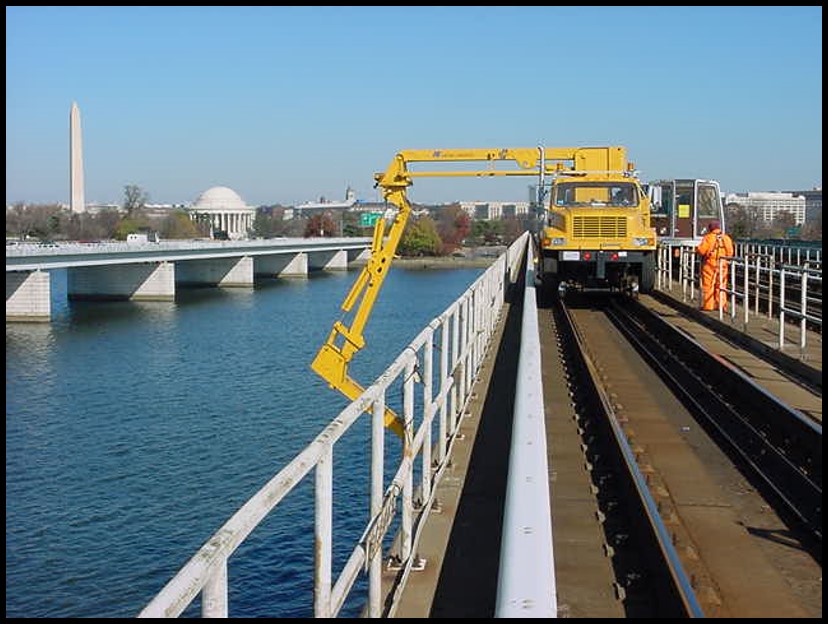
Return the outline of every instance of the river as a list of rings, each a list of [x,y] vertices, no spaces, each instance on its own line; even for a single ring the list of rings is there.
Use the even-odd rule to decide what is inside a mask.
[[[337,415],[347,402],[312,372],[308,366],[341,312],[339,307],[357,275],[353,272],[314,273],[307,279],[268,280],[251,289],[196,289],[179,291],[175,302],[66,302],[66,271],[55,271],[52,277],[53,321],[47,324],[6,323],[6,617],[134,617],[194,553],[253,494],[300,451]],[[303,506],[312,495],[312,479],[285,500],[229,560],[231,617],[307,617],[312,615],[312,516]],[[365,331],[367,347],[353,358],[350,374],[367,386],[424,327],[470,286],[484,268],[421,271],[394,267],[387,277]],[[355,428],[354,453],[335,464],[335,497],[362,497],[368,493],[348,473],[362,473],[369,443],[365,427]],[[335,567],[353,546],[354,522],[335,518]],[[356,615],[361,605],[350,602],[343,615]],[[198,614],[196,604],[184,614]]]

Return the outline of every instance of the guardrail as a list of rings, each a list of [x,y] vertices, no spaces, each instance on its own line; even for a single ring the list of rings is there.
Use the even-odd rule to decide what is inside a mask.
[[[756,255],[769,256],[776,262],[792,265],[801,265],[808,263],[812,268],[816,265],[821,265],[822,248],[811,245],[805,244],[796,244],[796,241],[792,241],[788,244],[778,244],[744,241],[735,241],[735,255],[739,257],[750,255]]]
[[[801,264],[788,264],[778,261],[776,254],[747,252],[748,246],[742,246],[744,254],[722,259],[729,263],[728,284],[722,289],[730,299],[728,315],[731,321],[736,322],[738,304],[742,311],[741,320],[744,329],[750,323],[752,313],[754,317],[763,315],[768,319],[776,317],[778,321],[778,350],[784,350],[787,345],[785,335],[788,318],[792,317],[799,320],[799,355],[803,357],[807,342],[807,324],[821,328],[822,282],[821,262],[816,269],[808,261]],[[696,294],[700,261],[692,243],[676,243],[668,242],[659,244],[657,268],[657,288],[664,290],[672,290],[675,281],[680,286],[683,301],[699,305],[701,297]],[[719,319],[723,320],[726,313],[722,305],[718,307]],[[796,296],[798,304],[790,304],[792,292]]]
[[[528,245],[526,283],[523,300],[521,339],[515,395],[512,436],[505,504],[496,610],[496,617],[523,617],[540,618],[557,617],[552,530],[543,392],[540,343],[532,245]]]
[[[467,291],[434,320],[403,350],[389,368],[355,401],[345,408],[301,453],[267,483],[230,518],[148,604],[137,617],[177,617],[201,594],[201,614],[205,617],[227,617],[229,612],[227,567],[229,558],[249,535],[306,476],[315,475],[315,494],[313,508],[315,527],[313,612],[316,617],[336,617],[360,575],[368,575],[366,616],[392,615],[411,569],[417,563],[416,550],[420,534],[432,506],[435,489],[447,467],[464,408],[503,307],[506,288],[513,279],[529,244],[528,232],[509,247]],[[365,411],[372,413],[369,521],[336,580],[332,575],[333,522],[333,462],[336,443]],[[397,469],[388,487],[384,488],[385,444],[384,412],[390,390],[402,386],[402,415],[406,427]],[[397,513],[401,522],[390,553],[399,566],[398,581],[384,612],[381,582],[384,540]],[[418,403],[415,383],[423,385]],[[435,420],[437,428],[436,444],[433,438]]]

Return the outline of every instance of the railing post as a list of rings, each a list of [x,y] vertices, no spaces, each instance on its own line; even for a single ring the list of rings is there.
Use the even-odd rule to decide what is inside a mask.
[[[743,259],[744,265],[744,277],[743,281],[744,289],[743,299],[744,311],[744,331],[747,331],[749,308],[749,263],[746,257]]]
[[[372,437],[370,499],[370,517],[375,519],[381,511],[383,499],[383,482],[384,438],[385,430],[384,426],[385,400],[385,392],[383,392],[378,400],[374,402],[371,426]],[[382,564],[383,556],[381,547],[378,547],[369,564],[369,592],[368,605],[369,617],[378,619],[381,615],[382,603]]]
[[[460,399],[459,394],[460,390],[459,386],[461,381],[457,373],[459,362],[460,318],[462,304],[456,307],[453,313],[452,320],[453,329],[452,334],[452,370],[454,377],[455,383],[452,384],[451,393],[451,432],[453,435],[458,425],[459,417],[459,409]]]
[[[460,351],[459,356],[460,375],[458,393],[458,414],[465,404],[466,384],[467,378],[466,371],[468,363],[468,339],[468,300],[461,302],[460,309],[461,314],[460,323]]]
[[[450,346],[449,337],[449,322],[448,318],[443,318],[441,326],[440,374],[440,395],[442,399],[440,406],[439,429],[438,462],[442,465],[445,459],[448,433],[447,424],[447,418],[449,398],[447,391],[447,387],[449,382],[448,375],[448,354]]]
[[[809,267],[807,262],[802,269],[801,290],[801,305],[800,336],[800,357],[804,357],[805,353],[806,339],[807,294],[808,271]]]
[[[780,264],[780,302],[779,325],[779,349],[784,350],[784,333],[785,311],[785,271],[784,264]]]
[[[407,474],[405,475],[402,490],[402,509],[400,545],[401,550],[400,555],[403,564],[412,556],[413,521],[413,510],[414,450],[413,446],[414,430],[414,383],[415,361],[410,361],[406,364],[403,385],[403,412],[405,432],[403,444],[404,448],[403,457],[408,460]]]
[[[754,307],[754,313],[758,316],[759,311],[759,307],[761,288],[761,273],[760,269],[761,263],[761,257],[757,255],[755,257],[756,266],[755,277],[756,284],[755,288]]]
[[[331,616],[332,535],[332,512],[333,502],[332,445],[325,449],[316,466],[315,505],[316,515],[315,529],[314,618],[327,618]]]
[[[424,346],[423,357],[423,372],[422,376],[423,386],[423,422],[425,426],[422,450],[422,479],[421,484],[423,505],[429,500],[431,493],[431,486],[432,468],[431,464],[433,412],[432,380],[433,370],[433,331],[429,328]]]

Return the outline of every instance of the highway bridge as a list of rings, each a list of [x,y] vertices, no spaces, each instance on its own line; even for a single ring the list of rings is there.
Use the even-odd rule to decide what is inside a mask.
[[[681,250],[666,249],[656,292],[635,297],[569,291],[563,299],[535,287],[533,246],[527,234],[517,241],[459,298],[428,325],[360,397],[335,418],[310,445],[233,515],[141,612],[138,617],[176,617],[199,597],[203,617],[232,616],[228,597],[228,560],[251,532],[304,478],[313,478],[314,498],[306,512],[315,518],[313,614],[317,617],[336,617],[351,591],[362,591],[366,617],[821,617],[821,274],[778,261],[757,269],[749,254],[735,259],[729,311],[701,312],[693,273],[665,260],[681,257]],[[373,415],[369,520],[343,567],[332,564],[333,521],[355,511],[334,504],[332,467],[338,440],[366,410]],[[382,417],[387,403],[405,417],[403,452],[391,458]],[[804,289],[792,307],[779,271],[798,272]]]
[[[6,246],[6,321],[50,321],[51,315],[50,269],[68,270],[68,298],[77,300],[86,299],[174,300],[177,286],[253,287],[255,276],[278,277],[303,277],[313,270],[345,270],[354,262],[367,258],[370,248],[371,238],[281,238],[237,241],[171,241],[136,243],[112,242],[29,244]]]

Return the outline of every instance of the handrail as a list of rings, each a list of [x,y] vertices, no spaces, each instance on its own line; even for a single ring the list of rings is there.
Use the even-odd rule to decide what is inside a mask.
[[[520,617],[545,618],[557,616],[552,530],[541,362],[541,353],[534,273],[533,252],[530,244],[527,256],[526,283],[524,294],[521,339],[515,395],[512,437],[505,504],[496,611],[496,617]]]
[[[336,617],[361,573],[368,576],[367,616],[376,617],[394,613],[396,593],[389,602],[383,601],[381,583],[384,540],[397,513],[401,517],[398,537],[391,549],[400,566],[398,588],[402,587],[416,560],[416,546],[432,505],[435,488],[447,467],[464,408],[470,399],[471,387],[496,328],[515,262],[521,263],[530,238],[525,232],[467,290],[417,336],[375,382],[345,408],[298,456],[279,472],[232,516],[140,612],[137,617],[178,617],[200,593],[203,617],[227,617],[229,612],[227,564],[230,557],[253,530],[311,472],[316,478],[314,504],[315,531],[313,612],[316,617]],[[336,442],[367,411],[373,414],[372,429],[369,521],[337,579],[332,578],[333,522],[333,456]],[[402,413],[406,430],[396,472],[389,486],[384,488],[385,445],[382,421],[389,395],[401,382],[403,390]],[[415,414],[415,383],[422,383],[422,398]],[[435,418],[439,423],[439,439],[434,443],[431,438]],[[415,465],[419,469],[420,481],[415,485]],[[439,352],[439,362],[434,363],[435,351]]]
[[[815,262],[821,268],[815,268],[808,260],[801,264],[788,264],[778,261],[775,253],[759,253],[752,250],[758,247],[738,246],[736,256],[727,258],[730,268],[728,283],[722,289],[730,299],[729,318],[733,323],[737,316],[737,307],[741,307],[743,328],[747,327],[751,318],[751,299],[753,299],[753,315],[758,316],[760,312],[759,299],[766,301],[766,318],[772,319],[775,311],[778,321],[778,336],[777,347],[781,352],[786,346],[785,337],[787,318],[792,317],[799,320],[800,335],[799,340],[800,355],[804,357],[807,340],[807,323],[821,327],[821,286],[822,278],[821,263]],[[699,263],[694,244],[686,242],[660,242],[657,257],[657,289],[672,290],[676,273],[682,292],[682,299],[686,302],[699,303],[695,290],[700,272],[695,269]],[[788,303],[788,295],[791,288],[791,277],[798,286],[798,307]],[[720,305],[718,309],[719,320],[724,320],[724,308]],[[811,293],[815,288],[819,295]],[[679,267],[676,272],[675,262]]]

